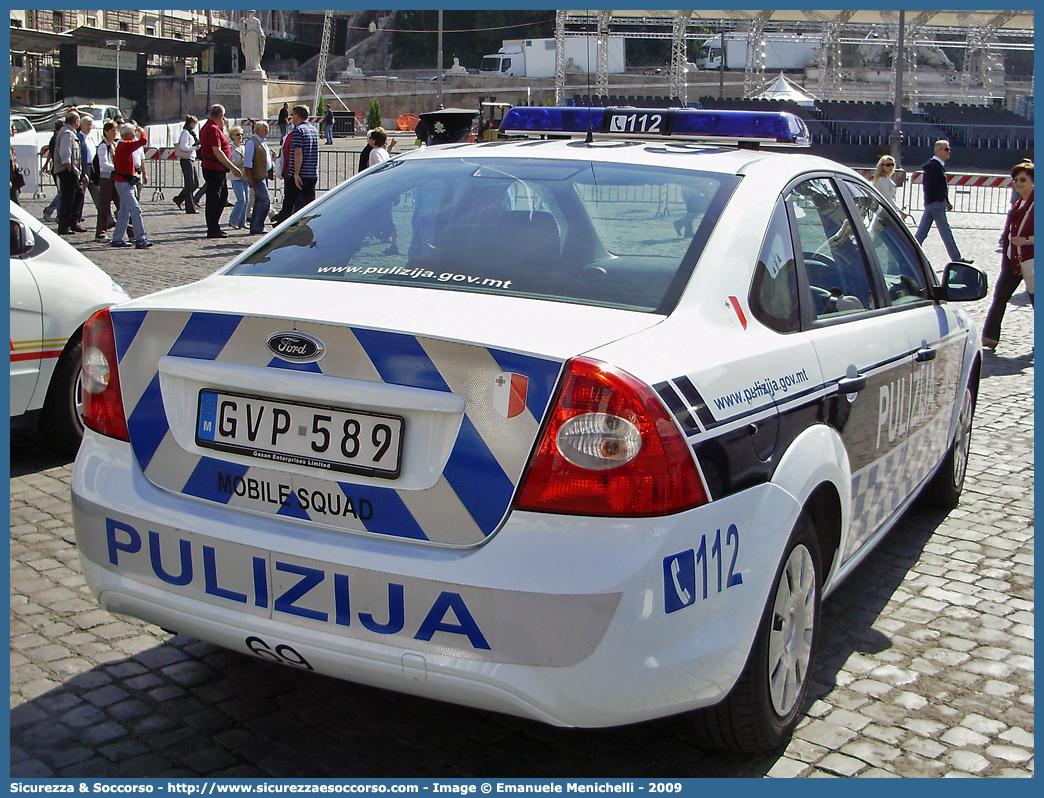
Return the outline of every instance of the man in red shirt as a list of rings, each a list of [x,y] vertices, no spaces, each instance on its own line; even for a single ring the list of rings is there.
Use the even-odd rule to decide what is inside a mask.
[[[201,165],[206,188],[206,203],[205,214],[208,238],[223,238],[229,235],[220,228],[220,219],[227,201],[228,192],[226,178],[226,173],[230,171],[237,177],[242,177],[242,171],[231,162],[231,147],[223,125],[225,110],[221,104],[214,104],[211,109],[209,117],[199,133]]]

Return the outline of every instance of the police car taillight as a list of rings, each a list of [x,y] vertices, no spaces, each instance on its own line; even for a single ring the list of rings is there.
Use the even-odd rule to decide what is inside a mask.
[[[89,318],[84,327],[83,338],[82,383],[83,419],[85,426],[104,435],[129,442],[129,435],[121,394],[114,332],[109,309],[102,309]]]
[[[589,358],[575,358],[568,362],[550,418],[527,469],[515,505],[516,509],[579,515],[618,516],[654,516],[674,513],[707,503],[707,495],[686,440],[652,389],[626,372]]]

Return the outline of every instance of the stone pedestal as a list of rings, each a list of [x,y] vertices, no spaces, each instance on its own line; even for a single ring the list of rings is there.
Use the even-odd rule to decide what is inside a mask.
[[[251,119],[268,119],[268,97],[267,74],[262,70],[254,72],[240,72],[241,117]]]

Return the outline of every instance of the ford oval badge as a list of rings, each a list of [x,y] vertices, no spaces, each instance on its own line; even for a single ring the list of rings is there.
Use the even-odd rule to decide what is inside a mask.
[[[325,353],[325,347],[320,341],[308,335],[296,332],[281,332],[271,335],[267,342],[269,349],[279,357],[289,361],[298,362],[313,362],[322,358]]]

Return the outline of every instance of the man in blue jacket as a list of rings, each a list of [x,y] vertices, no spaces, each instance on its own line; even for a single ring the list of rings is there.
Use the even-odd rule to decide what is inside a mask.
[[[951,149],[949,142],[945,140],[938,140],[934,146],[934,156],[922,165],[922,182],[924,202],[924,210],[915,237],[918,243],[923,243],[934,221],[938,229],[951,261],[961,261],[972,264],[972,259],[963,258],[955,241],[947,217],[947,211],[952,211],[953,207],[948,198],[947,181],[945,171],[945,161],[950,157]]]

